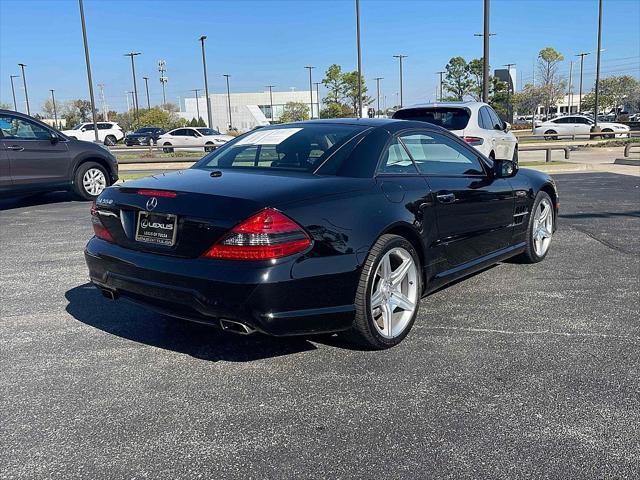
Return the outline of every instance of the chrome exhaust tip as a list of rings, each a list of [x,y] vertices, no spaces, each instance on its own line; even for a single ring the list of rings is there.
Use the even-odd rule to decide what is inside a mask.
[[[257,331],[253,328],[240,322],[235,321],[227,319],[220,319],[220,325],[222,330],[242,335],[249,335]]]
[[[111,300],[116,300],[118,297],[118,293],[114,290],[112,290],[104,288],[100,288],[100,290],[103,296]]]

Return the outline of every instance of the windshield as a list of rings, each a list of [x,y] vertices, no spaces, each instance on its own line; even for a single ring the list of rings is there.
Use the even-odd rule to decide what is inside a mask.
[[[399,111],[394,114],[392,118],[399,119],[421,121],[426,122],[440,126],[449,130],[462,130],[466,128],[470,118],[470,114],[469,110],[465,108],[449,107],[426,107],[424,108],[413,108]]]
[[[139,129],[134,132],[136,133],[152,133],[156,130],[158,129],[150,127],[146,127],[144,128],[139,128]]]
[[[203,135],[220,135],[220,132],[214,129],[208,128],[197,128],[196,130]]]
[[[78,130],[82,128],[85,124],[84,123],[80,123],[82,124],[79,124],[73,127],[72,130]]]
[[[287,126],[260,129],[237,138],[206,156],[194,166],[195,168],[266,169],[274,169],[313,172],[343,144],[366,128],[361,126],[340,124],[317,124],[313,125]]]

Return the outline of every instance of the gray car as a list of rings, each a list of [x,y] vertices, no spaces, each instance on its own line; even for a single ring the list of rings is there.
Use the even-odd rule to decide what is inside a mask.
[[[63,190],[71,191],[83,199],[94,199],[107,187],[118,180],[118,166],[116,158],[109,150],[98,144],[72,139],[42,122],[22,113],[0,109],[0,196],[16,195]]]

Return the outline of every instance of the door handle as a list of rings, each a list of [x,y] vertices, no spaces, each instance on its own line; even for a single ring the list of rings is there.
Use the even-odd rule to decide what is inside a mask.
[[[12,146],[7,146],[8,151],[9,150],[16,151],[23,151],[24,149],[24,147],[17,145],[10,145]]]
[[[452,193],[448,193],[444,194],[440,194],[436,195],[437,200],[441,203],[446,203],[444,204],[450,203],[454,203],[456,199],[455,195]]]

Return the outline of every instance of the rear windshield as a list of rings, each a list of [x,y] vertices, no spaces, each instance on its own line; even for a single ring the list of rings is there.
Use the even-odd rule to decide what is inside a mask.
[[[241,136],[204,157],[193,167],[200,168],[260,169],[302,171],[313,172],[343,144],[367,128],[361,126],[329,124],[303,125],[298,126],[294,125],[259,129]]]
[[[145,127],[143,128],[139,128],[139,129],[134,132],[136,133],[152,133],[159,129],[151,127]]]
[[[424,108],[413,108],[399,111],[394,114],[392,118],[399,119],[428,122],[450,130],[462,130],[466,128],[470,118],[470,112],[465,108],[443,107],[426,107]]]

